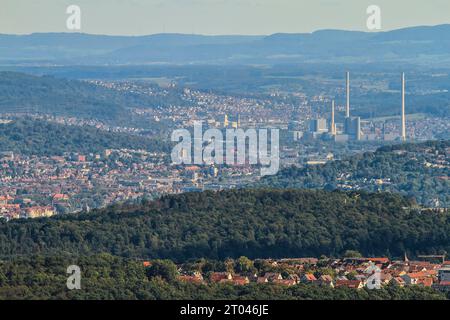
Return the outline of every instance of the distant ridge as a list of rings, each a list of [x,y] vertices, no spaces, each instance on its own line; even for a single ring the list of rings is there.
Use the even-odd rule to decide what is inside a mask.
[[[370,32],[335,30],[320,30],[310,33],[278,33],[266,36],[226,35],[219,36],[180,34],[175,33],[138,36],[113,36],[76,33],[38,33],[27,35],[10,35],[0,34],[0,64],[20,64],[32,61],[42,61],[67,65],[130,64],[171,63],[175,64],[194,63],[217,63],[221,64],[248,63],[263,63],[270,64],[288,62],[307,62],[316,61],[338,63],[343,61],[362,63],[367,62],[405,62],[419,64],[429,64],[431,60],[436,64],[450,64],[450,24],[433,26],[420,26],[382,32]]]

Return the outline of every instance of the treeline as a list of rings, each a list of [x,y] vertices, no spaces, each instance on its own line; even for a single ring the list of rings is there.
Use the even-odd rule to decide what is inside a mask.
[[[426,149],[432,149],[436,153],[445,154],[446,149],[450,147],[450,140],[432,140],[428,141],[419,143],[410,143],[394,144],[380,147],[377,151],[378,153],[397,151],[420,152],[422,152]]]
[[[424,205],[430,205],[430,200],[438,199],[443,207],[450,205],[450,182],[446,177],[450,176],[450,171],[447,167],[426,166],[426,163],[432,163],[437,154],[450,161],[445,149],[450,147],[450,140],[444,141],[435,141],[418,144],[407,144],[382,147],[375,152],[369,152],[352,156],[346,159],[330,162],[323,165],[306,166],[301,168],[292,167],[281,170],[277,175],[264,178],[258,184],[263,186],[281,188],[307,188],[332,190],[341,188],[340,184],[351,184],[368,191],[386,191],[399,193],[404,196],[411,198]],[[390,179],[390,182],[379,185],[370,179]]]
[[[29,155],[61,155],[66,152],[91,153],[101,153],[106,149],[117,149],[122,148],[169,152],[170,146],[165,141],[124,133],[115,133],[102,130],[88,126],[71,126],[59,124],[38,120],[33,120],[28,119],[18,119],[6,124],[0,124],[0,151],[11,151],[22,154]]]
[[[118,205],[84,214],[63,216],[47,219],[0,221],[0,258],[37,253],[50,254],[65,252],[75,255],[86,255],[104,252],[124,257],[147,258],[167,258],[177,261],[185,261],[191,258],[209,258],[222,260],[228,257],[234,258],[242,256],[253,258],[303,257],[324,255],[338,257],[348,250],[357,250],[366,256],[379,255],[398,257],[407,252],[411,257],[416,254],[450,252],[450,215],[446,213],[422,212],[408,209],[412,204],[401,196],[387,193],[377,193],[306,190],[230,190],[232,191],[193,193],[165,196],[156,201],[135,205]]]
[[[106,254],[78,257],[64,255],[48,256],[36,255],[4,261],[0,261],[0,300],[27,300],[34,299],[59,300],[63,299],[84,300],[162,300],[184,299],[191,300],[210,300],[214,299],[229,300],[312,300],[435,300],[446,299],[445,295],[432,289],[419,286],[413,286],[402,288],[391,285],[379,290],[333,288],[317,285],[301,284],[290,287],[285,287],[272,284],[260,284],[252,283],[245,286],[234,286],[230,284],[214,284],[210,285],[183,283],[165,276],[165,272],[155,273],[144,267],[141,261],[121,258]],[[78,265],[81,270],[81,290],[67,290],[66,283],[69,276],[66,272],[69,265]]]

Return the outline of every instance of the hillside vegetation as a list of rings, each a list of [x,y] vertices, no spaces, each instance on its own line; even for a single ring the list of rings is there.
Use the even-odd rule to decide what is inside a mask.
[[[54,299],[91,300],[105,299],[110,300],[171,300],[175,299],[198,300],[209,300],[213,299],[230,300],[309,300],[313,299],[318,300],[424,300],[446,299],[444,295],[430,288],[424,288],[420,286],[414,286],[402,288],[391,286],[378,290],[356,290],[345,288],[334,289],[324,286],[301,284],[291,287],[287,287],[270,284],[260,284],[252,283],[246,286],[236,286],[228,284],[199,285],[174,281],[168,281],[159,277],[151,277],[140,261],[116,257],[106,254],[82,257],[71,257],[66,255],[50,256],[43,256],[35,255],[16,259],[12,261],[0,261],[0,300],[10,299],[19,300],[40,299],[50,300]],[[81,290],[67,290],[66,286],[67,278],[66,268],[73,264],[78,265],[82,271]]]
[[[13,72],[0,72],[0,113],[35,113],[91,119],[92,118],[100,120],[118,123],[129,120],[130,114],[128,109],[137,107],[146,108],[163,107],[175,103],[182,103],[181,99],[170,97],[158,97],[135,93],[117,91],[83,81],[62,79],[49,76],[34,76],[26,74]]]
[[[20,255],[57,253],[61,251],[75,255],[84,255],[104,252],[124,257],[151,258],[168,258],[178,261],[184,261],[191,258],[203,258],[223,259],[229,257],[235,258],[244,255],[252,258],[318,256],[339,256],[347,250],[357,250],[366,255],[402,256],[406,250],[410,255],[422,253],[450,252],[450,215],[446,213],[423,212],[406,209],[412,204],[396,194],[383,193],[371,194],[355,192],[332,192],[308,190],[232,190],[234,191],[193,193],[166,196],[157,201],[134,205],[115,206],[81,215],[61,216],[49,219],[21,220],[0,223],[0,256],[9,257]]]
[[[101,153],[106,149],[118,149],[122,148],[133,149],[140,149],[150,151],[168,151],[170,146],[162,141],[135,135],[122,133],[115,133],[101,130],[94,127],[86,126],[83,127],[63,125],[39,120],[23,119],[18,119],[6,124],[0,124],[0,151],[11,151],[26,155],[45,155],[50,156],[57,155],[61,155],[65,152],[75,152],[83,154],[90,153]]]
[[[325,165],[309,166],[298,168],[292,167],[281,170],[277,175],[268,177],[262,180],[259,184],[267,187],[284,188],[300,188],[325,189],[329,190],[350,188],[371,191],[384,191],[395,192],[414,199],[418,202],[425,205],[432,205],[437,199],[442,207],[450,206],[450,182],[448,178],[450,174],[450,156],[448,151],[450,147],[450,140],[442,141],[428,142],[420,144],[406,144],[389,147],[383,147],[376,151],[352,156],[346,159],[329,162]],[[382,178],[383,183],[376,182]]]

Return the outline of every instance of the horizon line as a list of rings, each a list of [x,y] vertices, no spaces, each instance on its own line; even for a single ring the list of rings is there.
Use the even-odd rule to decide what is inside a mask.
[[[190,33],[176,32],[165,32],[142,34],[111,34],[91,33],[75,31],[65,31],[67,32],[59,31],[36,32],[28,33],[0,33],[0,36],[27,36],[47,34],[48,35],[54,34],[65,35],[84,35],[93,36],[116,37],[142,37],[160,35],[188,35],[193,36],[216,37],[233,37],[231,36],[240,37],[238,36],[247,37],[266,37],[279,34],[298,35],[311,35],[318,32],[331,31],[348,32],[373,34],[377,34],[410,29],[419,28],[432,28],[444,26],[450,26],[450,23],[442,23],[444,24],[428,25],[416,25],[384,30],[368,31],[370,30],[342,29],[335,29],[331,28],[319,29],[309,32],[276,32],[268,34],[239,34],[235,33],[225,34]]]

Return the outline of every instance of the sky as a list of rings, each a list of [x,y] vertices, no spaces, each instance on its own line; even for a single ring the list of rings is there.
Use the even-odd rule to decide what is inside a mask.
[[[366,10],[369,5],[378,5],[381,10],[381,32],[411,26],[450,23],[450,0],[272,0],[0,0],[0,34],[26,34],[38,32],[72,32],[66,28],[66,21],[69,16],[66,12],[68,5],[78,5],[81,9],[81,28],[78,32],[96,34],[119,35],[139,35],[161,33],[230,34],[265,35],[281,32],[286,33],[310,32],[322,29],[339,29],[368,31],[366,23],[368,17]]]

